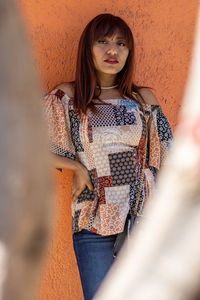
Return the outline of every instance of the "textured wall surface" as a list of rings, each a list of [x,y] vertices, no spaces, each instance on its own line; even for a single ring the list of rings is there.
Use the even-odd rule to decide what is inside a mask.
[[[78,40],[83,29],[89,20],[99,13],[109,12],[120,16],[127,21],[133,32],[135,39],[136,54],[135,75],[135,81],[139,84],[152,87],[174,129],[177,123],[177,116],[180,108],[188,73],[188,68],[191,56],[197,12],[198,0],[128,0],[124,1],[116,0],[105,1],[79,0],[47,0],[18,0],[21,7],[28,28],[28,32],[33,46],[36,62],[41,78],[42,85],[45,92],[49,91],[61,82],[72,80],[74,76]],[[39,300],[76,300],[83,299],[74,255],[72,250],[71,231],[70,190],[71,173],[65,171],[61,174],[55,170],[55,179],[57,191],[55,210],[56,217],[53,237],[49,247],[49,251],[42,278],[39,296]]]

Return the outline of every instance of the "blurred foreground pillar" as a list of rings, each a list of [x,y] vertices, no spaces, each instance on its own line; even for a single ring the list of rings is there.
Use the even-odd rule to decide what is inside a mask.
[[[200,66],[200,19],[199,17],[197,28],[196,40],[193,58],[193,62],[180,118],[180,123],[175,135],[175,142],[172,148],[172,151],[166,165],[161,172],[155,194],[146,212],[147,219],[133,231],[128,246],[128,251],[124,249],[112,269],[95,299],[96,300],[187,300],[200,299],[200,180]]]
[[[42,121],[42,110],[40,101],[41,93],[38,86],[26,36],[15,2],[11,0],[2,0],[0,4],[0,34],[1,38],[0,59],[0,163],[1,170],[0,175],[0,300],[26,300],[33,299],[41,268],[41,264],[48,237],[51,217],[50,180],[48,164],[48,154],[45,127]]]

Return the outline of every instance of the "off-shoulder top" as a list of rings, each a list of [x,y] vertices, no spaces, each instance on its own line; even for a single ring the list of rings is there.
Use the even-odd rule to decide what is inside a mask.
[[[156,175],[166,158],[172,138],[172,132],[169,123],[160,106],[156,105],[144,104],[142,109],[141,104],[131,99],[110,99],[96,104],[97,113],[94,112],[89,109],[86,115],[80,115],[75,112],[72,99],[61,89],[56,89],[43,97],[43,102],[48,123],[50,150],[59,155],[75,160],[79,160],[87,169],[94,187],[92,192],[86,187],[76,201],[72,202],[72,218],[73,232],[77,232],[85,229],[103,235],[110,235],[122,232],[128,212],[139,215],[143,214],[145,203],[151,196],[155,183]],[[143,166],[143,160],[145,140],[147,136],[147,122],[151,117],[151,120],[148,131],[148,149],[144,169]],[[136,201],[139,187],[142,187],[139,197],[139,201]],[[142,179],[142,169],[145,174]]]

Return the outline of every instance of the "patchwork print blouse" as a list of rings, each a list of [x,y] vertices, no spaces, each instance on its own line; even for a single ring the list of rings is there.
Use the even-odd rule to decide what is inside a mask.
[[[87,115],[79,116],[74,110],[72,101],[61,89],[55,89],[43,98],[48,122],[50,147],[51,151],[59,155],[75,160],[78,160],[88,169],[94,188],[93,192],[86,188],[72,205],[73,233],[85,229],[95,232],[102,235],[110,235],[122,232],[128,211],[133,214],[142,215],[144,206],[146,201],[151,195],[154,185],[157,172],[160,168],[167,156],[169,145],[172,139],[172,134],[169,123],[162,111],[160,105],[153,105],[145,104],[142,109],[141,105],[136,101],[129,99],[111,99],[96,103],[97,114],[88,109]],[[146,137],[147,130],[149,139],[145,165],[143,169],[143,161]],[[150,120],[148,128],[146,124]]]

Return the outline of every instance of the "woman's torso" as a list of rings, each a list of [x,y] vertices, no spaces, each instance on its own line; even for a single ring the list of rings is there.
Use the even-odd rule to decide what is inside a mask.
[[[81,116],[74,111],[72,97],[66,94],[66,92],[60,89],[56,89],[49,94],[52,96],[50,107],[52,106],[52,116],[57,109],[55,122],[59,122],[57,127],[65,120],[66,126],[67,134],[66,142],[59,144],[65,148],[71,138],[69,157],[76,158],[70,151],[74,152],[77,159],[87,168],[95,189],[91,191],[87,188],[83,191],[76,201],[72,202],[73,233],[85,229],[104,235],[109,235],[118,233],[124,230],[123,229],[128,211],[134,214],[142,214],[145,202],[151,193],[153,189],[155,178],[155,170],[159,168],[161,156],[164,157],[167,150],[167,145],[165,142],[166,131],[162,133],[163,123],[168,126],[158,105],[147,105],[145,110],[138,102],[131,99],[123,99],[119,97],[112,99],[107,99],[102,102],[95,100],[96,113],[89,109],[86,115]],[[153,121],[150,130],[150,150],[145,158],[145,164],[143,167],[144,159],[145,145],[147,130],[147,122],[151,114],[153,117]],[[158,116],[161,120],[161,126],[158,131]],[[53,152],[61,153],[60,149]],[[60,136],[66,136],[65,132]],[[64,119],[59,118],[62,115]],[[65,129],[62,124],[61,128]]]
[[[144,150],[144,143],[146,132],[146,123],[141,105],[136,100],[116,98],[103,100],[103,102],[96,100],[96,113],[88,109],[87,114],[80,117],[73,109],[73,101],[67,97],[62,99],[64,107],[68,106],[67,111],[68,111],[71,127],[71,134],[77,157],[78,160],[88,169],[94,188],[92,192],[86,188],[72,205],[73,209],[73,231],[75,232],[85,228],[103,235],[108,235],[117,233],[122,231],[127,214],[130,209],[134,213],[141,213],[144,197],[148,193],[145,185],[138,200],[137,197],[141,177],[143,160],[141,154]]]

